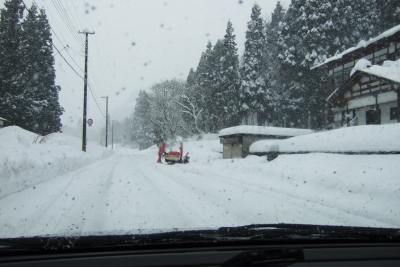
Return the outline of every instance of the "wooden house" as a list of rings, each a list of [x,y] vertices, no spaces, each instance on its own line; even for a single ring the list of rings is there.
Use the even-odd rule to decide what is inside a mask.
[[[332,92],[326,100],[331,106],[334,118],[334,128],[345,126],[373,124],[382,124],[399,122],[399,108],[400,104],[399,100],[400,72],[399,64],[400,54],[400,25],[397,26],[366,42],[361,42],[355,47],[349,49],[340,54],[326,60],[324,63],[313,68],[325,68],[329,75],[328,81],[324,86],[324,90]]]
[[[306,129],[289,128],[273,127],[253,126],[249,126],[239,126],[227,128],[220,131],[219,135],[220,139],[220,143],[223,144],[223,159],[238,158],[242,158],[246,157],[249,153],[250,145],[257,141],[262,140],[283,139],[295,136],[303,135],[313,133],[314,131]]]
[[[356,70],[354,72],[347,81],[330,95],[327,100],[332,106],[332,110],[334,113],[334,122],[337,127],[346,126],[376,124],[386,124],[399,122],[400,64],[400,60],[395,61],[385,61],[383,66],[376,65]]]

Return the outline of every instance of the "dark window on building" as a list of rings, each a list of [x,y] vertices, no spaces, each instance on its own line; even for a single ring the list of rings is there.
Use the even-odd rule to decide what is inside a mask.
[[[390,120],[395,120],[399,118],[400,120],[399,114],[400,116],[399,112],[400,113],[399,107],[392,107],[394,108],[390,108]]]
[[[366,123],[367,125],[372,124],[381,124],[381,113],[380,109],[376,109],[378,110],[370,110],[366,111]]]

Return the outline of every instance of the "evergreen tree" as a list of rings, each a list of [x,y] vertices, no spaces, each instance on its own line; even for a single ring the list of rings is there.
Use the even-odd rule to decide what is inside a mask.
[[[287,99],[286,91],[282,90],[284,81],[282,80],[281,71],[281,64],[278,57],[280,52],[279,47],[279,39],[286,12],[279,1],[278,2],[271,16],[271,20],[266,25],[266,39],[264,55],[266,70],[265,78],[269,80],[269,93],[268,98],[271,108],[268,118],[269,123],[274,126],[286,126],[287,119],[285,115],[285,111],[287,107],[286,99]]]
[[[205,76],[207,85],[205,98],[206,108],[209,118],[209,124],[210,132],[217,132],[221,129],[222,125],[222,119],[221,114],[223,107],[223,94],[222,90],[221,65],[221,59],[223,58],[224,52],[223,41],[217,40],[207,60],[207,65],[208,69]]]
[[[5,8],[1,13],[0,36],[0,86],[0,111],[1,115],[13,123],[27,130],[35,132],[43,135],[61,130],[61,126],[60,117],[63,111],[58,102],[58,93],[60,89],[55,83],[55,78],[54,59],[52,53],[52,43],[50,29],[46,15],[43,9],[38,12],[37,8],[33,5],[28,12],[26,18],[22,21],[24,9],[21,0],[11,0],[5,3]]]
[[[258,124],[264,124],[268,110],[268,104],[266,101],[266,94],[267,82],[264,77],[265,71],[264,51],[265,39],[265,30],[261,15],[261,9],[256,3],[252,9],[251,19],[248,23],[248,29],[246,32],[246,38],[244,54],[244,66],[242,72],[241,97],[241,108],[243,112],[242,116],[248,116],[253,113],[257,114],[258,120]]]
[[[139,149],[145,149],[149,147],[154,144],[155,140],[155,136],[152,123],[151,122],[151,103],[149,95],[145,91],[141,91],[139,92],[131,122],[131,139],[139,145]]]
[[[240,108],[239,101],[240,77],[239,72],[239,62],[236,45],[234,31],[232,24],[229,20],[227,26],[226,33],[222,42],[222,56],[219,61],[220,62],[219,79],[220,79],[218,93],[219,91],[219,96],[217,99],[218,114],[215,114],[220,117],[219,128],[220,129],[227,127],[234,126],[239,124],[239,112]]]
[[[178,103],[180,106],[182,114],[182,118],[189,129],[187,130],[194,134],[200,134],[204,133],[201,126],[202,120],[203,107],[201,107],[201,101],[202,97],[199,88],[196,83],[196,79],[197,73],[191,67],[186,83],[186,87],[183,94],[179,100]]]
[[[195,74],[195,89],[198,93],[198,97],[197,99],[199,106],[203,111],[200,117],[199,127],[205,132],[211,132],[211,112],[212,112],[209,108],[213,103],[213,99],[209,96],[211,89],[212,81],[210,80],[211,60],[212,46],[211,42],[208,42],[206,49],[202,54],[197,68]]]
[[[333,56],[342,45],[337,36],[338,31],[344,30],[338,20],[334,19],[339,17],[337,8],[328,0],[315,1],[311,0],[299,0],[293,2],[289,7],[283,28],[280,43],[281,48],[280,59],[282,63],[282,70],[283,78],[288,81],[285,85],[285,89],[289,95],[288,112],[292,126],[306,128],[323,128],[326,124],[326,112],[325,99],[329,92],[321,91],[321,85],[326,79],[326,73],[322,71],[311,71],[310,69],[314,64],[322,62],[328,57]]]
[[[25,21],[22,23],[24,36],[24,41],[22,45],[22,56],[24,59],[25,66],[24,79],[25,77],[24,85],[33,102],[34,124],[30,125],[32,131],[45,135],[54,132],[60,131],[61,127],[60,117],[64,110],[60,107],[58,94],[61,88],[55,85],[55,76],[54,61],[50,28],[46,15],[44,10],[37,11],[35,5],[32,5]]]
[[[381,32],[382,32],[398,25],[400,25],[400,4],[398,0],[377,0],[377,6],[381,12],[380,15],[380,28]]]
[[[190,87],[195,87],[196,83],[196,75],[197,75],[193,68],[191,68],[188,75],[187,80],[187,86]]]
[[[1,10],[0,33],[0,116],[4,117],[13,124],[17,125],[23,128],[33,120],[31,102],[26,93],[26,88],[22,86],[24,81],[22,75],[24,73],[23,62],[21,54],[22,33],[21,20],[23,16],[24,8],[22,4],[22,0],[9,0],[4,3],[5,8]]]
[[[352,43],[351,47],[355,45],[362,40],[367,40],[372,37],[378,36],[381,30],[379,23],[380,17],[379,7],[377,5],[377,0],[362,0],[356,1],[346,0],[347,4],[352,7],[351,19],[349,19],[350,23],[350,26],[346,32],[351,39]]]
[[[225,127],[237,125],[239,121],[239,89],[240,85],[239,64],[235,39],[234,30],[231,22],[228,20],[226,32],[224,39],[217,41],[214,48],[209,41],[206,51],[202,53],[199,64],[196,71],[191,70],[187,82],[189,89],[196,92],[191,92],[192,98],[191,103],[195,103],[197,112],[202,111],[198,118],[197,126],[205,132],[216,132]]]

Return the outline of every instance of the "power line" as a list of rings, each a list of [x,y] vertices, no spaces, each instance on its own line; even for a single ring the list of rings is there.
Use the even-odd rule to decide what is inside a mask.
[[[81,38],[77,32],[78,32],[78,29],[77,28],[71,20],[69,16],[61,2],[58,0],[52,0],[54,6],[56,7],[57,11],[60,15],[66,25],[70,31],[71,33],[79,43],[83,44],[83,42]]]
[[[58,10],[62,10],[65,18],[68,20],[66,21],[65,19],[64,22],[70,26],[69,29],[73,28],[78,32],[76,29],[76,27],[71,20],[70,17],[66,11],[64,7],[64,6],[60,0],[52,0],[55,5],[56,8],[57,8],[56,4],[57,6],[58,4]],[[103,115],[104,117],[104,115],[100,107],[97,102],[97,97],[96,99],[95,91],[90,84],[89,90],[90,89],[96,103],[100,110]],[[79,69],[83,72],[82,68],[76,62],[69,53],[67,50],[67,52],[68,54],[76,65],[77,65]],[[93,74],[95,77],[94,81],[96,82],[98,79],[98,78],[95,71]],[[68,9],[70,12],[71,14],[71,10],[69,8],[68,3],[67,5]],[[91,24],[93,28],[93,25],[91,21],[90,21]],[[73,4],[74,8],[76,7]],[[96,42],[96,46],[97,48],[97,44]],[[76,13],[76,8],[75,11]],[[61,16],[60,12],[59,13]],[[79,20],[79,15],[78,18]]]
[[[84,71],[74,59],[68,51],[67,49],[66,51],[68,55],[69,55],[72,60],[81,71],[84,72]]]
[[[90,83],[88,83],[89,90],[91,93],[95,102],[103,117],[106,118],[106,117],[103,112],[99,105],[95,96],[94,96],[92,87]]]
[[[74,4],[72,2],[72,5],[74,9],[76,16],[77,19],[80,27],[81,29],[83,28],[81,22],[79,18],[79,16],[76,9]],[[69,6],[68,1],[65,1],[65,2],[67,6],[68,10],[70,10]],[[71,14],[73,13],[71,12],[70,12]]]
[[[62,41],[61,41],[59,37],[50,25],[50,28],[53,33],[62,45],[64,46]],[[47,5],[45,1],[43,2],[46,7],[47,8],[46,13],[52,14],[51,11],[51,10]],[[41,9],[38,4],[37,4],[35,0],[33,0],[33,2],[39,10],[40,9]],[[59,27],[55,20],[53,22],[55,26],[59,29]],[[64,39],[65,43],[68,43],[65,41]]]
[[[59,5],[65,16],[67,20],[70,24],[74,30],[75,34],[77,32],[78,26],[77,28],[73,20],[72,21],[66,9],[61,1],[62,0],[55,0]],[[78,39],[80,39],[80,37],[77,33]],[[70,10],[68,6],[67,5],[67,9],[70,11]],[[72,12],[70,12],[68,12],[70,13]]]
[[[83,41],[82,40],[78,34],[78,31],[74,25],[70,21],[68,14],[67,15],[61,3],[56,0],[52,0],[52,2],[58,13],[70,32],[77,42],[81,45],[83,45]]]
[[[57,49],[57,47],[52,43],[53,46],[64,60],[73,70],[77,75],[83,79],[83,78],[71,65],[64,57],[61,53],[61,50]],[[49,24],[50,29],[56,37],[61,44],[62,45],[63,45],[65,49],[66,47],[70,48],[69,45],[64,46],[62,41],[60,39],[57,34]],[[71,58],[78,67],[83,73],[83,71],[75,61],[69,53],[67,49],[66,51]],[[39,7],[35,1],[32,2],[36,5],[36,7],[40,9]],[[23,2],[25,7],[28,11],[30,14],[30,11],[26,6],[24,2]]]
[[[58,53],[71,69],[83,80],[84,80],[84,77],[80,74],[75,69],[61,53],[61,51],[55,46],[53,42],[51,42],[51,45],[55,48]],[[104,118],[105,116],[103,112],[98,103],[94,93],[94,89],[92,88],[90,84],[89,83],[89,88],[92,95],[99,110],[103,116]],[[22,0],[22,2],[26,10],[33,16],[35,15],[31,13],[31,12],[27,7],[24,1]],[[56,36],[57,38],[60,42],[63,45],[61,41],[50,25],[49,26],[51,30]],[[76,64],[79,66],[68,52],[67,52],[71,57],[75,64]],[[37,8],[38,7],[40,9],[35,1],[33,1]],[[69,46],[67,45],[68,46],[63,46],[65,47]]]
[[[54,44],[52,44],[54,48],[58,51],[59,54],[70,67],[80,78],[84,79],[73,67],[65,58],[57,48]]]
[[[104,79],[105,76],[104,73],[102,65],[103,65],[101,59],[97,43],[98,43],[97,40],[96,36],[95,35],[95,42],[97,55],[99,62],[100,69],[102,78]],[[106,90],[107,92],[107,88],[106,86]],[[103,84],[105,84],[104,82]]]
[[[105,116],[100,106],[97,101],[98,96],[97,98],[95,91],[92,86],[90,80],[88,80],[88,83],[90,91],[93,97],[96,104],[103,116],[104,118]],[[66,49],[66,51],[67,53],[76,65],[77,65],[79,69],[83,72],[82,68],[79,65],[73,58],[69,53]]]
[[[103,80],[105,76],[103,71],[102,64],[100,56],[98,47],[97,43],[97,39],[96,35],[94,36],[95,42],[97,55],[100,67],[100,70],[103,78]],[[87,15],[89,19],[90,24],[92,28],[93,29],[94,29],[90,14],[91,13],[87,13]],[[106,91],[108,91],[107,88],[106,86]],[[97,80],[98,80],[97,76],[96,79]],[[103,84],[105,84],[104,82]],[[95,75],[96,77],[96,74]]]

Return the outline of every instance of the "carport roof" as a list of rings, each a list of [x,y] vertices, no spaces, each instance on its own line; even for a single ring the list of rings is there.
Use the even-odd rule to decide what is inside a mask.
[[[219,133],[219,137],[227,136],[232,135],[255,135],[276,136],[296,136],[314,133],[314,130],[305,129],[293,128],[273,127],[255,126],[241,125],[243,126],[238,126],[222,129]]]

